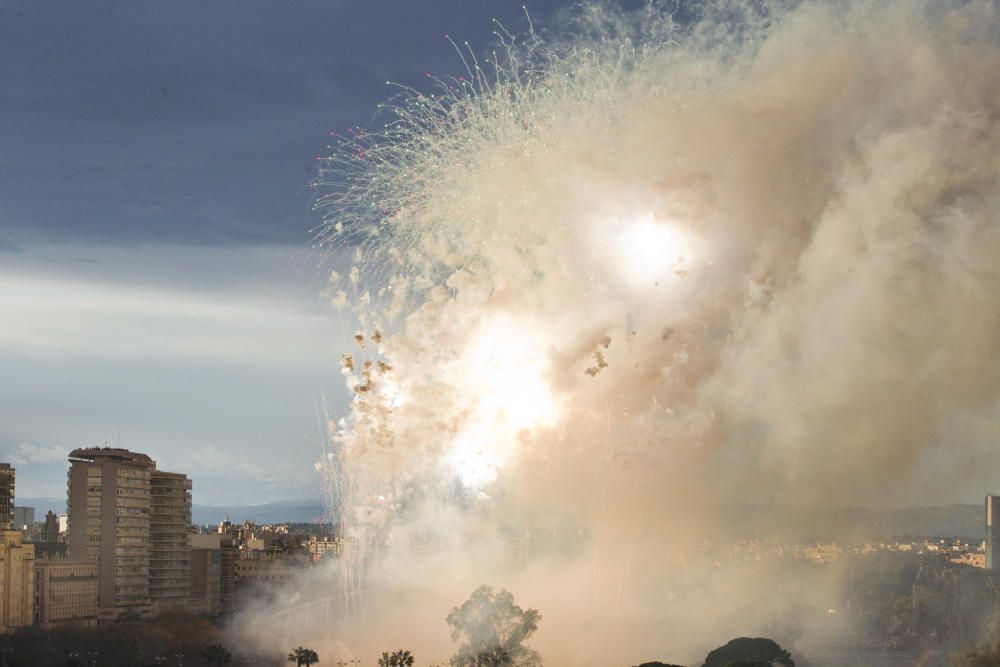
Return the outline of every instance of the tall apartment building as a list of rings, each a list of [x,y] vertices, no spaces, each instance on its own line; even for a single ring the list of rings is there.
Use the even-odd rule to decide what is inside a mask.
[[[58,541],[60,533],[58,518],[50,509],[46,515],[43,528],[41,530],[41,540],[45,542],[54,543]]]
[[[9,530],[13,524],[13,506],[15,487],[15,469],[11,467],[9,463],[0,463],[0,530]]]
[[[26,507],[14,506],[12,509],[12,528],[17,530],[28,531],[29,533],[34,532],[35,516],[35,510],[31,507]]]
[[[120,448],[79,448],[70,453],[67,535],[70,561],[97,560],[99,585],[98,610],[100,620],[112,620],[127,612],[145,616],[151,614],[152,607],[149,591],[150,531],[150,478],[156,464],[147,456]]]
[[[1000,571],[1000,495],[987,495],[985,501],[986,517],[986,570],[990,572]]]
[[[233,538],[230,534],[220,532],[205,534],[192,534],[190,538],[194,555],[204,550],[218,553],[219,570],[218,577],[218,612],[226,615],[234,613],[236,600],[236,565],[239,560],[239,550]],[[200,585],[196,580],[200,570],[192,567],[192,590],[198,589]],[[201,559],[207,557],[200,554]]]
[[[96,625],[98,618],[98,593],[99,589],[98,566],[94,561],[71,561],[59,560],[55,561],[35,560],[35,623],[44,627],[68,622],[90,626]]]
[[[191,551],[190,588],[189,609],[196,613],[215,615],[221,613],[221,566],[222,552],[220,548],[193,547]]]
[[[3,530],[0,546],[0,632],[9,632],[18,627],[32,624],[34,615],[34,545],[22,543],[22,532],[13,530]]]
[[[191,523],[191,481],[183,474],[153,470],[150,479],[150,497],[151,501],[150,532],[149,593],[158,610],[163,611],[185,607],[191,594],[191,551],[188,534]]]

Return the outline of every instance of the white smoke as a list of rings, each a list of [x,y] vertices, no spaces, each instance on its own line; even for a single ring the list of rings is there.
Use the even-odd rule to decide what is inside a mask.
[[[566,18],[568,36],[545,44],[532,32],[517,38],[502,29],[499,53],[478,61],[462,48],[470,71],[432,94],[406,94],[383,133],[353,139],[329,163],[327,196],[331,242],[357,247],[359,256],[336,300],[355,305],[363,348],[351,352],[344,370],[357,393],[350,414],[334,432],[337,471],[353,478],[350,523],[371,527],[370,508],[382,496],[376,532],[387,540],[384,554],[371,567],[369,615],[350,640],[370,651],[403,644],[442,660],[449,652],[443,617],[481,583],[509,587],[520,604],[543,611],[537,646],[551,664],[601,665],[646,659],[694,660],[732,635],[763,632],[790,616],[786,600],[768,598],[781,572],[750,583],[704,568],[695,551],[719,502],[775,503],[777,520],[800,505],[954,501],[994,466],[1000,377],[1000,303],[995,258],[1000,256],[1000,59],[995,11],[991,2],[710,3],[681,26],[657,5],[633,13],[588,4]],[[826,588],[814,585],[797,603],[822,605]],[[806,636],[831,629],[799,627]]]

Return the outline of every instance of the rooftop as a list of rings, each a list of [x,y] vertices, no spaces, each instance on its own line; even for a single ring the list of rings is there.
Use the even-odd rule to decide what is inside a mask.
[[[69,454],[69,462],[79,461],[94,462],[105,460],[110,460],[121,463],[130,464],[140,467],[155,467],[155,461],[145,454],[135,453],[125,449],[106,447],[77,448]]]

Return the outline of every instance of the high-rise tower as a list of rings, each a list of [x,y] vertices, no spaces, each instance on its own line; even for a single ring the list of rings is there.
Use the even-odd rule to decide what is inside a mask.
[[[150,480],[151,491],[149,593],[159,612],[186,606],[191,592],[190,582],[191,550],[188,536],[191,523],[191,481],[183,474],[160,471],[152,471]]]
[[[0,530],[11,530],[13,523],[13,507],[15,487],[15,469],[11,467],[9,463],[0,463]]]
[[[997,572],[1000,568],[1000,496],[994,495],[987,495],[985,500],[986,518],[986,570],[992,572]]]
[[[67,533],[70,559],[74,561],[94,560],[98,562],[99,589],[98,610],[100,620],[112,620],[126,612],[145,616],[153,612],[149,592],[150,541],[150,478],[155,466],[154,461],[146,455],[115,448],[84,448],[71,451],[67,503],[69,518]]]

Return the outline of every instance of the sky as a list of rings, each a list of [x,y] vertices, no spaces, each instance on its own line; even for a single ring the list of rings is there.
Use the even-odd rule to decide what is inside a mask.
[[[151,455],[162,468],[188,474],[194,481],[194,503],[205,505],[256,503],[318,496],[318,408],[324,401],[333,415],[344,413],[347,399],[337,364],[348,330],[321,294],[328,267],[310,247],[311,231],[321,219],[311,208],[309,182],[333,132],[370,124],[376,105],[392,94],[385,81],[424,87],[427,73],[454,74],[462,64],[444,35],[488,49],[495,17],[515,31],[525,27],[520,1],[442,0],[406,3],[391,0],[132,2],[0,2],[0,298],[0,456],[17,468],[18,497],[64,497],[67,453],[80,446],[117,445]],[[541,0],[528,6],[540,30],[565,2]]]

